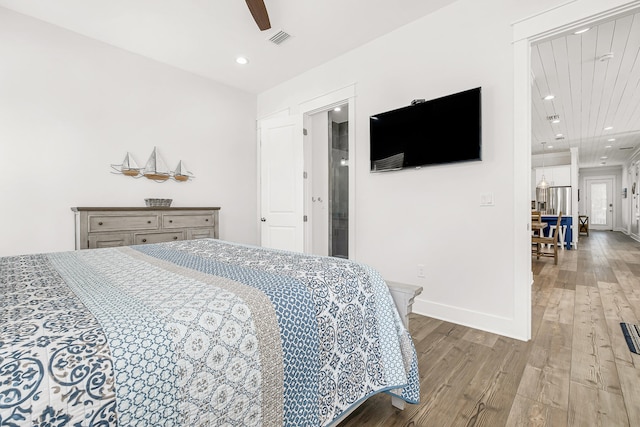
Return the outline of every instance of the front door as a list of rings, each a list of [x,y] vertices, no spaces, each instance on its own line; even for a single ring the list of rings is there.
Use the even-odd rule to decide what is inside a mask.
[[[303,154],[302,123],[301,118],[291,116],[261,121],[260,142],[261,214],[261,246],[299,252],[304,252],[303,193]]]
[[[612,192],[613,184],[612,179],[606,178],[604,179],[590,179],[586,181],[587,185],[587,199],[586,201],[589,219],[589,228],[597,230],[613,230],[613,196]]]

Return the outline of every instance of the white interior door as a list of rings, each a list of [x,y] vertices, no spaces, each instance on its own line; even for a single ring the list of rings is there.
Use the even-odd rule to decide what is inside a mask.
[[[613,185],[612,179],[593,179],[587,181],[587,207],[589,219],[589,227],[596,230],[613,230],[613,195],[612,191]]]
[[[289,117],[272,119],[261,122],[260,141],[261,211],[261,246],[292,251],[304,252],[303,194],[304,190],[303,181],[303,139],[301,117]]]

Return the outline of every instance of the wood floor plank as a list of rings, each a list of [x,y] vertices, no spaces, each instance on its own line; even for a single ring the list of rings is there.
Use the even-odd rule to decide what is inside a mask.
[[[544,320],[559,322],[565,324],[573,324],[573,309],[575,293],[574,291],[555,288],[551,295],[544,316]]]
[[[636,277],[640,277],[640,264],[628,264],[630,271],[634,272],[633,273]]]
[[[563,427],[567,426],[567,412],[538,402],[519,395],[514,398],[514,403],[511,409],[505,426],[514,427]]]
[[[556,280],[554,284],[555,287],[558,288],[571,290],[575,290],[577,278],[577,272],[568,270],[564,269],[560,269]]]
[[[595,288],[578,286],[576,290],[575,309],[575,321],[573,331],[571,370],[571,380],[586,386],[614,393],[621,394],[620,384],[614,355],[612,348],[599,290]]]
[[[477,426],[500,426],[506,423],[509,412],[514,400],[529,352],[530,342],[526,343],[503,338],[499,338],[494,345],[491,357],[488,362],[478,369],[472,380],[465,388],[464,397],[475,404],[466,412],[460,410],[452,425]]]
[[[442,325],[443,321],[423,316],[419,316],[414,314],[409,314],[409,321],[411,326],[410,331],[411,335],[415,342],[422,342],[426,336],[430,334],[434,330],[441,325]]]
[[[572,382],[570,392],[572,397],[568,413],[568,424],[572,426],[589,427],[611,426],[622,427],[629,426],[629,421],[623,398],[621,395],[585,386],[576,382]]]
[[[618,364],[618,369],[621,381],[622,394],[625,406],[626,412],[631,425],[635,427],[640,426],[640,355],[633,354],[634,361],[633,366],[622,364]]]
[[[538,367],[533,364],[527,364],[524,371],[517,393],[519,395],[559,409],[566,410],[568,406],[570,378],[570,369],[571,353],[570,349],[565,348],[561,348],[553,352],[549,352],[543,349],[546,356],[543,363],[536,363],[543,366]]]
[[[630,352],[620,326],[620,322],[615,319],[606,319],[607,327],[612,346],[612,351],[614,355],[615,361],[618,371],[620,371],[620,366],[634,366],[634,354]],[[622,385],[622,378],[619,373],[619,378]]]
[[[640,319],[640,277],[635,276],[630,270],[625,271],[621,270],[614,270],[616,277],[618,283],[636,317]]]
[[[390,426],[407,425],[412,422],[417,426],[438,425],[444,427],[451,425],[452,421],[459,412],[467,412],[474,404],[465,397],[464,388],[475,374],[478,367],[489,361],[492,355],[491,349],[480,345],[462,340],[459,340],[456,344],[440,362],[440,367],[429,374],[430,382],[434,385],[428,394],[428,403],[416,411],[403,411],[396,416]]]
[[[492,348],[496,343],[499,337],[498,335],[483,331],[475,329],[471,329],[461,338],[467,341],[486,346]]]
[[[566,324],[555,321],[551,321],[543,319],[538,329],[538,333],[535,337],[535,344],[540,347],[550,349],[555,349],[560,347],[571,348],[572,344],[573,324]]]
[[[584,270],[579,266],[576,278],[576,283],[580,283],[581,285],[586,286],[597,287],[597,282],[596,275],[594,271]]]

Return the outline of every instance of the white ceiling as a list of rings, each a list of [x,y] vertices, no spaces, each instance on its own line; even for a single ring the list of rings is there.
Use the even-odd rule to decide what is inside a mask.
[[[546,153],[568,152],[570,147],[578,147],[579,167],[614,166],[624,164],[640,146],[640,12],[623,16],[601,23],[580,35],[569,34],[542,42],[532,47],[532,153],[541,154],[544,140]],[[551,123],[551,116],[559,115],[560,122],[556,124]],[[614,53],[610,60],[599,60],[606,53]],[[555,95],[554,100],[546,101],[542,98],[550,93]],[[614,128],[605,131],[610,126]]]
[[[252,93],[263,91],[453,2],[447,0],[265,0],[272,28],[263,32],[258,29],[244,0],[0,0],[0,6],[28,15],[118,47],[197,74]],[[280,29],[292,36],[279,46],[267,40]],[[241,66],[234,61],[240,54],[250,59],[249,65]]]
[[[261,92],[451,3],[456,0],[265,0],[272,26],[271,30],[259,31],[244,0],[0,0],[0,6],[37,18],[109,44],[252,93]],[[532,47],[532,153],[542,153],[542,141],[546,142],[545,153],[567,152],[570,147],[579,147],[579,167],[621,165],[640,145],[640,13],[604,22],[581,35],[570,34],[542,42]],[[292,36],[279,46],[267,40],[281,29]],[[238,55],[248,56],[250,63],[242,67],[234,61]],[[610,61],[600,61],[598,57],[610,51],[614,54]],[[560,115],[560,123],[552,124],[546,117]],[[551,102],[541,100],[549,92],[556,96]],[[613,130],[605,131],[605,126],[613,126]],[[562,140],[555,139],[562,132]]]

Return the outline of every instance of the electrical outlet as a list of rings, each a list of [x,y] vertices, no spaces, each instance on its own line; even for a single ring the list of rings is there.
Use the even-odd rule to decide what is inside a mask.
[[[425,278],[425,265],[423,264],[418,264],[417,267],[417,277],[420,278]]]

